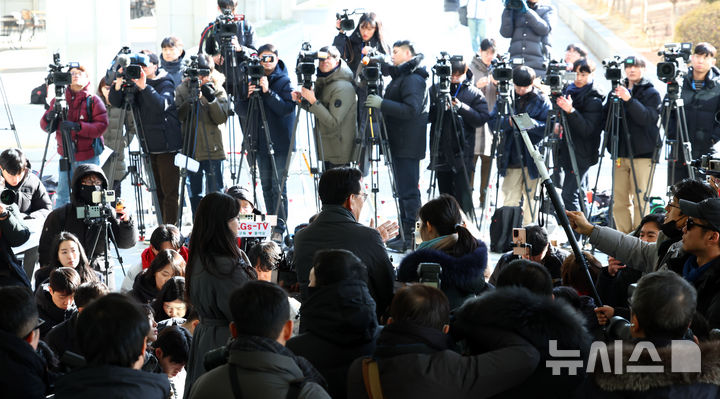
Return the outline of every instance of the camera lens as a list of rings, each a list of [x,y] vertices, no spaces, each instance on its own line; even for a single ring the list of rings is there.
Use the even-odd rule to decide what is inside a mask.
[[[17,193],[13,190],[9,189],[4,189],[0,194],[0,202],[1,202],[6,205],[10,205],[16,202],[17,197]]]

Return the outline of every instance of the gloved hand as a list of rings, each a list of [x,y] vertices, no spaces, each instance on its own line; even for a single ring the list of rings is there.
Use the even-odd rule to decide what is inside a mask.
[[[216,91],[212,83],[208,82],[208,83],[203,84],[200,89],[203,96],[204,97],[206,98],[208,102],[213,102],[215,99],[215,93]]]
[[[60,129],[63,130],[74,131],[79,132],[81,129],[81,124],[77,122],[68,121],[66,120],[67,121],[62,121],[60,124]]]
[[[58,112],[54,110],[49,110],[45,115],[45,119],[46,121],[51,123],[52,122],[57,118],[58,114]]]
[[[382,101],[383,101],[382,97],[379,96],[374,94],[370,94],[367,98],[364,104],[366,106],[364,107],[377,108],[381,108]]]

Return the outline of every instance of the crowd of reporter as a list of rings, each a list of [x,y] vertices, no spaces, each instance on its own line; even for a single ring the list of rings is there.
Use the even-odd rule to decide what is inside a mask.
[[[51,202],[21,151],[12,148],[0,154],[4,186],[19,193],[12,204],[0,203],[0,304],[0,379],[8,397],[84,398],[102,396],[176,398],[231,397],[373,398],[430,397],[720,397],[717,360],[720,321],[720,204],[717,187],[694,179],[674,180],[665,215],[642,215],[645,194],[634,180],[646,182],[644,164],[657,140],[660,97],[644,75],[645,61],[634,55],[622,61],[625,76],[606,100],[593,84],[594,65],[580,46],[568,45],[566,62],[577,78],[552,100],[535,83],[546,71],[535,60],[547,56],[554,9],[537,1],[520,1],[523,7],[503,11],[501,34],[512,38],[510,50],[526,58],[526,65],[513,69],[515,112],[528,112],[538,125],[529,132],[533,143],[540,142],[552,101],[566,114],[580,161],[577,171],[562,149],[559,155],[564,200],[571,228],[610,258],[606,267],[587,252],[583,261],[553,245],[545,228],[531,223],[530,204],[539,174],[526,149],[504,140],[500,169],[506,206],[525,205],[526,253],[505,252],[496,265],[489,265],[489,252],[465,213],[474,207],[469,184],[478,159],[486,186],[493,157],[486,148],[491,134],[512,135],[513,125],[498,109],[490,63],[496,49],[492,39],[479,40],[478,53],[471,62],[451,60],[448,79],[452,98],[449,108],[441,110],[437,84],[426,90],[428,74],[412,41],[385,42],[379,17],[366,12],[349,37],[342,30],[321,61],[316,86],[293,92],[285,67],[272,44],[259,47],[264,75],[256,85],[242,88],[225,55],[209,33],[197,64],[211,72],[199,79],[200,115],[189,112],[189,80],[182,78],[183,42],[172,36],[163,41],[161,57],[146,51],[134,59],[143,68],[137,85],[138,120],[121,120],[123,78],[92,97],[84,68],[73,68],[69,94],[77,121],[58,121],[51,107],[40,122],[50,133],[62,128],[72,133],[85,158],[65,184],[69,203],[51,211]],[[292,257],[272,241],[257,243],[238,238],[241,217],[258,212],[244,188],[222,186],[224,151],[218,127],[233,109],[244,110],[252,93],[259,93],[273,122],[267,137],[279,145],[279,161],[293,149],[288,137],[295,101],[304,101],[318,120],[328,157],[317,187],[322,210],[294,235]],[[110,131],[138,123],[155,138],[148,148],[158,185],[161,220],[142,255],[132,261],[122,287],[114,287],[113,266],[101,231],[110,229],[119,248],[134,247],[138,233],[135,219],[121,207],[108,209],[101,223],[91,223],[77,211],[97,202],[93,196],[118,186],[124,177],[121,156],[101,168],[93,145],[97,129]],[[347,165],[363,160],[353,157],[367,107],[377,110],[387,122],[400,204],[399,222],[367,227],[358,221],[368,198],[362,170]],[[591,224],[579,207],[587,169],[597,162],[602,124],[613,101],[623,101],[629,135],[621,134],[617,171],[626,175],[614,188],[616,229]],[[695,47],[691,69],[683,83],[693,140],[712,145],[720,136],[708,116],[718,101],[714,47],[703,42]],[[188,179],[194,225],[187,241],[177,228],[179,170],[169,160],[182,148],[181,124],[198,121],[213,140],[197,141],[201,171]],[[382,97],[355,85],[370,47],[393,58],[383,69],[392,78]],[[421,204],[418,186],[420,161],[425,155],[427,124],[443,144],[430,166],[437,174],[440,196]],[[276,233],[286,232],[287,192],[277,190],[277,171],[262,150],[257,153],[265,204],[285,209]],[[45,218],[38,249],[40,269],[21,264],[11,249],[27,242],[30,232],[25,220]],[[611,365],[662,366],[660,372],[619,372],[596,366],[590,370],[594,342],[607,341]],[[453,148],[447,126],[432,126],[435,116],[453,108],[461,118],[463,138]],[[671,361],[677,353],[690,355],[699,349],[699,372],[673,374]],[[239,53],[255,48],[252,25],[242,22],[231,40]],[[409,249],[419,243],[394,269],[386,248]],[[573,356],[579,367],[552,367],[556,360]],[[639,344],[656,352],[639,359],[632,354]],[[533,48],[520,47],[528,34],[532,35]],[[234,8],[235,2],[220,0],[220,9]],[[226,92],[241,99],[229,105]],[[63,154],[60,130],[57,150]]]

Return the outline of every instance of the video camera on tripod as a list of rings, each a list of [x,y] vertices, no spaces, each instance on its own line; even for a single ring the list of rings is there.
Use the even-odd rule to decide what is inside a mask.
[[[237,35],[238,31],[237,23],[245,20],[243,15],[235,15],[231,9],[223,9],[221,14],[218,16],[213,24],[213,35],[220,38],[221,44],[228,45],[232,40],[233,36]]]
[[[550,87],[552,97],[556,97],[561,96],[564,88],[575,80],[577,75],[575,72],[567,72],[567,64],[557,60],[551,60],[547,66],[546,75],[542,82],[545,85]]]
[[[142,75],[142,65],[149,65],[149,58],[144,54],[131,52],[129,47],[123,46],[113,60],[110,67],[106,72],[105,79],[105,83],[108,85],[112,85],[117,78],[122,78],[124,81],[123,88],[133,85],[131,80],[136,79],[140,79]],[[121,68],[123,72],[119,72]]]
[[[72,77],[69,69],[80,67],[78,62],[70,62],[64,66],[61,62],[59,53],[53,53],[53,63],[48,65],[49,71],[46,80],[47,85],[54,84],[55,86],[56,96],[62,96],[65,87],[69,86],[72,82]]]
[[[88,204],[82,206],[76,207],[76,213],[77,219],[82,219],[86,225],[96,224],[100,223],[109,218],[114,217],[112,210],[112,203],[116,202],[116,199],[114,190],[104,190],[100,191],[94,191],[92,194],[92,205]]]
[[[382,75],[380,67],[385,61],[385,55],[374,48],[370,48],[366,55],[363,57],[361,62],[364,66],[360,74],[361,81],[366,85],[368,94],[378,94],[382,85]]]
[[[605,69],[604,77],[611,82],[612,90],[613,92],[617,86],[619,86],[622,79],[622,73],[621,66],[625,61],[619,56],[614,56],[609,58],[602,60],[602,64]]]
[[[463,61],[463,55],[450,55],[446,52],[442,51],[436,59],[436,63],[432,68],[433,72],[438,78],[438,95],[449,94],[450,90],[451,77],[452,73],[452,62],[458,62]]]
[[[660,80],[666,83],[673,82],[687,74],[688,70],[688,64],[690,56],[692,52],[692,43],[685,42],[683,43],[670,43],[664,45],[665,50],[657,52],[659,56],[663,56],[664,61],[657,64],[657,75]]]
[[[210,69],[206,68],[201,68],[198,63],[198,59],[197,55],[192,55],[189,60],[185,60],[186,67],[183,72],[183,76],[193,79],[197,79],[201,77],[206,77],[210,75]]]
[[[691,165],[696,168],[703,174],[718,177],[720,177],[720,158],[716,158],[709,155],[704,155],[700,158],[692,161]]]
[[[250,85],[259,86],[260,80],[265,74],[264,68],[261,64],[261,59],[255,53],[245,59],[246,65],[246,76],[248,77]]]
[[[498,94],[504,98],[508,98],[510,93],[510,82],[513,76],[513,69],[524,64],[524,58],[511,58],[509,53],[498,55],[498,56],[491,61],[492,78],[497,82]]]
[[[315,73],[317,68],[315,61],[318,59],[326,59],[329,53],[319,51],[313,52],[312,47],[309,42],[304,42],[298,55],[296,66],[297,82],[303,87],[310,89],[313,87]]]

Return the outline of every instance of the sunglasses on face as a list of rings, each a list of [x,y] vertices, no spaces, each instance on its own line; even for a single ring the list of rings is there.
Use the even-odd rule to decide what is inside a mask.
[[[686,223],[686,229],[689,230],[696,226],[706,230],[717,231],[711,226],[698,223],[693,219],[689,217]]]

